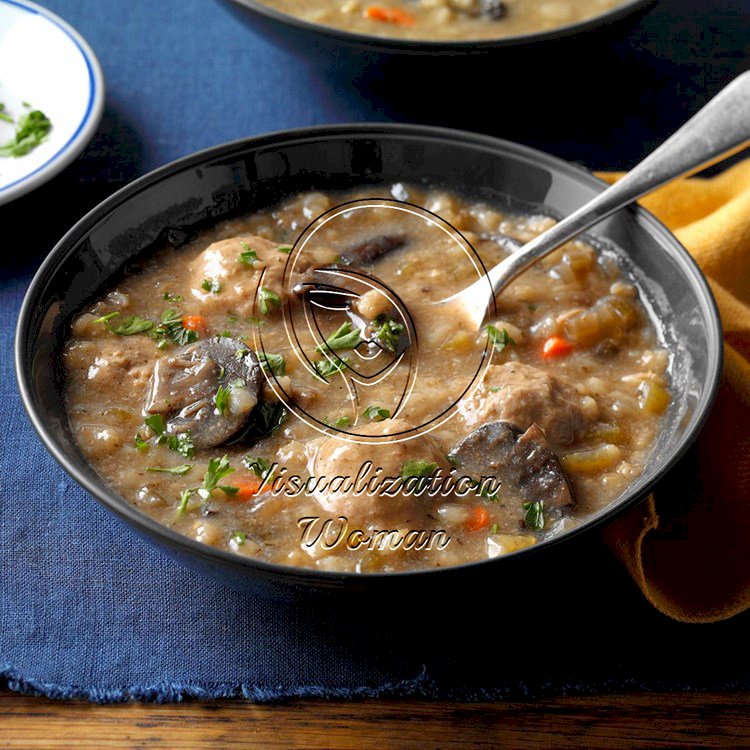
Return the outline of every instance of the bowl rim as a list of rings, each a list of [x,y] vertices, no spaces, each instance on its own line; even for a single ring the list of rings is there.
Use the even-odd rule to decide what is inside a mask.
[[[77,30],[59,16],[47,9],[29,0],[0,0],[0,4],[14,7],[43,18],[69,39],[82,55],[87,69],[89,94],[86,108],[80,121],[74,132],[61,147],[42,164],[29,173],[22,176],[7,185],[0,186],[0,206],[9,203],[34,190],[58,174],[75,160],[94,135],[102,118],[105,100],[105,84],[102,68],[93,50]]]
[[[653,0],[625,0],[619,5],[592,17],[551,29],[525,34],[502,37],[452,40],[418,39],[405,39],[354,32],[305,20],[266,5],[260,0],[228,0],[231,4],[280,24],[292,27],[299,31],[315,34],[336,42],[383,52],[394,52],[411,54],[438,53],[468,53],[504,47],[513,47],[544,42],[576,35],[616,21],[657,1]]]
[[[684,454],[696,439],[708,416],[717,394],[723,365],[723,333],[717,305],[706,279],[696,262],[684,247],[657,218],[639,205],[625,207],[646,230],[672,249],[671,256],[681,267],[702,303],[709,343],[707,385],[693,411],[693,424],[665,459],[659,471],[638,490],[606,506],[577,526],[532,546],[500,557],[477,560],[453,566],[389,572],[333,572],[269,562],[208,546],[163,525],[123,499],[92,469],[86,473],[70,465],[55,437],[47,430],[44,414],[33,405],[31,372],[24,367],[30,342],[29,331],[34,305],[60,263],[89,231],[131,197],[170,176],[207,162],[274,145],[288,145],[329,138],[366,137],[410,137],[422,140],[435,140],[488,149],[544,167],[594,188],[605,189],[607,184],[582,167],[533,148],[487,135],[432,126],[382,123],[354,123],[288,129],[237,140],[204,149],[171,162],[136,179],[107,198],[87,213],[66,232],[40,265],[27,290],[19,313],[14,344],[14,366],[21,400],[34,429],[48,451],[61,467],[87,492],[114,514],[127,521],[140,533],[188,556],[238,570],[249,576],[258,575],[302,583],[353,585],[384,579],[408,579],[460,571],[541,553],[601,526],[643,499]]]

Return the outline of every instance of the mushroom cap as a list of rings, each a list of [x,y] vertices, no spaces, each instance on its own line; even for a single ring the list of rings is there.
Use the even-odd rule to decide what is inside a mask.
[[[227,337],[216,337],[202,340],[181,349],[173,355],[162,357],[154,366],[146,407],[147,413],[168,415],[167,432],[178,434],[189,431],[196,448],[211,448],[226,442],[245,426],[258,402],[263,377],[257,357],[241,340]],[[228,403],[222,412],[216,407],[215,398],[220,386],[228,390]]]

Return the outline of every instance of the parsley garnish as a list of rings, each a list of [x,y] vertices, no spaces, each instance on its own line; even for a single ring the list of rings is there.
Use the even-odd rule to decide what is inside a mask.
[[[437,467],[437,463],[420,460],[414,461],[407,461],[403,464],[400,476],[405,479],[412,477],[416,477],[421,478],[426,477],[433,473]]]
[[[181,346],[197,341],[199,337],[198,333],[194,330],[184,328],[181,313],[174,309],[167,309],[162,313],[161,320],[161,324],[154,329],[153,333],[155,338],[162,347],[169,341]]]
[[[153,328],[153,323],[146,319],[136,316],[129,316],[125,318],[116,326],[112,326],[109,321],[119,316],[121,312],[112,312],[97,319],[93,322],[105,325],[110,332],[120,335],[132,335],[144,332]]]
[[[265,325],[266,321],[263,320],[255,316],[249,316],[245,318],[246,322],[252,325],[255,325],[259,327]]]
[[[167,292],[164,292],[163,296],[163,300],[172,302],[177,303],[181,302],[183,299],[183,295],[173,295]]]
[[[19,157],[25,155],[45,141],[52,127],[52,123],[44,113],[38,110],[32,110],[21,115],[17,121],[14,139],[0,147],[0,157]]]
[[[350,416],[345,415],[336,419],[333,426],[340,428],[345,427],[349,425],[351,421]]]
[[[280,297],[273,291],[265,287],[261,287],[259,291],[259,309],[263,315],[267,315],[271,310],[280,308],[282,303]]]
[[[379,422],[384,420],[390,418],[391,414],[388,409],[375,405],[371,405],[364,410],[363,415],[364,416],[374,421]]]
[[[243,250],[238,257],[238,261],[244,264],[252,267],[258,260],[256,252],[250,248],[250,246],[245,241],[240,241],[240,245],[242,246]]]
[[[248,455],[243,458],[242,461],[243,465],[248,469],[254,472],[257,476],[263,480],[270,474],[272,463],[261,457],[252,457]]]
[[[0,120],[11,124],[14,122],[13,118],[8,115],[5,111],[5,105],[2,103],[0,103]]]
[[[174,467],[147,467],[147,471],[152,472],[156,472],[167,473],[180,476],[184,475],[190,471],[194,466],[190,464],[184,464]]]
[[[499,330],[492,324],[486,326],[486,330],[489,340],[493,345],[496,351],[500,353],[509,345],[515,346],[515,341],[510,337],[505,328]]]
[[[283,423],[286,419],[288,415],[286,408],[279,402],[264,401],[254,409],[250,427],[248,431],[250,435],[261,437],[267,436],[275,432]]]
[[[498,532],[499,527],[497,523],[494,523],[491,528],[491,534],[497,534]]]
[[[189,431],[177,434],[171,434],[166,431],[166,423],[162,414],[156,414],[145,418],[144,422],[157,436],[156,443],[166,445],[169,449],[178,453],[186,458],[193,458],[195,450]],[[137,441],[138,435],[136,438],[136,445],[138,445]]]
[[[239,546],[244,544],[246,540],[247,536],[245,532],[239,531],[235,531],[230,538],[230,541],[234,543]]]
[[[540,501],[536,502],[525,502],[522,507],[526,512],[524,518],[524,520],[526,527],[534,531],[542,531],[545,525],[544,510],[544,501]]]
[[[286,371],[284,358],[282,355],[266,352],[260,352],[256,355],[262,367],[271,371],[276,377],[284,376]]]
[[[292,246],[286,245],[282,245],[278,247],[277,246],[277,251],[284,254],[290,254],[292,250]]]
[[[218,488],[228,495],[235,495],[240,489],[235,486],[218,484],[222,479],[235,471],[230,465],[228,456],[224,455],[221,459],[210,459],[208,465],[206,473],[204,474],[202,486],[197,487],[187,488],[181,494],[177,512],[181,513],[187,510],[191,496],[196,493],[201,497],[204,502],[210,498],[214,490]]]
[[[376,316],[373,322],[373,338],[380,343],[382,347],[392,352],[396,351],[399,340],[404,328],[402,324],[383,314]]]
[[[427,478],[434,472],[437,467],[437,463],[420,460],[414,461],[405,461],[402,467],[400,477],[405,480],[404,484],[405,488],[415,492],[421,492],[427,484]]]
[[[134,441],[135,446],[139,451],[143,451],[148,450],[149,445],[148,441],[143,438],[140,433],[136,433]]]
[[[222,288],[220,282],[215,279],[205,278],[201,285],[204,290],[211,293],[215,294],[219,294]]]
[[[214,489],[219,488],[227,494],[235,494],[239,491],[237,487],[229,485],[220,485],[219,482],[224,478],[236,470],[230,466],[228,456],[224,455],[221,459],[210,459],[207,470],[204,476],[203,485],[197,490],[199,495],[205,500],[210,496]]]
[[[362,341],[359,330],[353,328],[352,323],[348,321],[344,323],[333,333],[326,339],[325,343],[317,346],[315,350],[325,354],[326,350],[335,351],[353,349],[357,347]]]
[[[230,388],[219,386],[214,397],[214,402],[217,412],[222,416],[224,415],[229,405],[230,397]]]
[[[337,356],[336,361],[325,359],[319,360],[313,363],[318,379],[324,380],[328,377],[337,373],[341,372],[348,367],[349,357],[339,358]]]

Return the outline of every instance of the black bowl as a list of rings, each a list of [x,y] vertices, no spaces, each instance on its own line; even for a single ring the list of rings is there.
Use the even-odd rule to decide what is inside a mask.
[[[137,256],[148,251],[156,242],[179,240],[197,228],[224,217],[265,207],[292,193],[309,189],[338,190],[364,185],[400,181],[448,186],[471,197],[483,198],[523,210],[540,206],[561,216],[571,212],[603,189],[603,183],[582,169],[526,147],[471,133],[416,126],[359,125],[325,127],[276,133],[216,147],[182,159],[142,177],[110,197],[77,223],[53,249],[30,284],[20,315],[15,346],[15,364],[22,399],[35,428],[48,450],[74,479],[104,505],[180,561],[240,589],[276,594],[298,590],[315,594],[325,591],[425,592],[486,573],[494,582],[518,577],[506,574],[562,547],[640,500],[681,456],[703,425],[715,394],[722,366],[722,335],[717,311],[705,279],[684,248],[654,217],[638,207],[624,210],[599,225],[589,239],[595,243],[622,247],[635,269],[673,358],[672,369],[677,398],[644,473],[620,498],[575,529],[512,555],[453,568],[391,574],[342,574],[292,568],[248,559],[200,544],[157,523],[113,492],[82,457],[71,434],[63,405],[59,352],[72,317]]]
[[[474,55],[509,47],[530,46],[539,49],[550,41],[568,38],[589,31],[605,29],[620,20],[644,8],[656,0],[623,0],[621,5],[591,18],[582,21],[535,33],[486,39],[462,40],[421,40],[392,38],[351,32],[329,26],[309,22],[270,7],[259,0],[229,0],[258,31],[288,49],[302,51],[306,56],[321,49],[329,51],[333,48],[375,53],[388,56],[421,55]]]

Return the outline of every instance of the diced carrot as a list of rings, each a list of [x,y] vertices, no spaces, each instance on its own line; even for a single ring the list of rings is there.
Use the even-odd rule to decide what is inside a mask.
[[[400,25],[409,26],[416,24],[416,18],[411,14],[405,11],[399,9],[373,5],[366,8],[364,15],[368,19]]]
[[[472,510],[470,518],[466,523],[466,527],[471,531],[478,531],[485,527],[489,524],[489,513],[483,506],[477,506]]]
[[[201,315],[188,315],[183,317],[182,324],[185,329],[193,330],[203,335],[206,335],[208,331],[208,324],[206,318]]]
[[[552,336],[544,342],[542,350],[542,356],[547,359],[569,355],[573,350],[572,344],[562,337],[558,336]]]
[[[250,500],[257,495],[262,485],[262,481],[259,479],[249,479],[240,483],[236,483],[233,485],[238,487],[238,491],[231,496],[235,500],[246,502]]]

